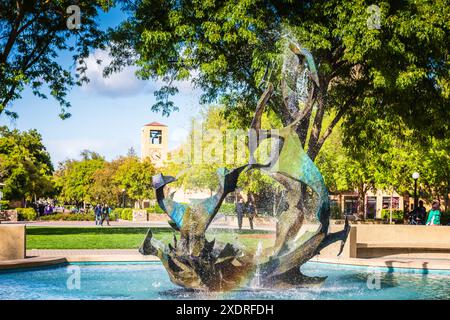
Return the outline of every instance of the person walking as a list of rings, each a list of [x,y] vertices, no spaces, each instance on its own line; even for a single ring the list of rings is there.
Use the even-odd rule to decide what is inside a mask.
[[[109,221],[109,217],[111,210],[111,208],[107,205],[109,204],[105,204],[103,207],[102,214],[102,219],[101,224],[103,227],[103,223],[106,219],[107,222],[107,226],[110,226]]]
[[[239,198],[238,202],[236,205],[236,212],[238,223],[239,230],[243,229],[242,228],[242,225],[245,208],[244,200],[241,198]]]
[[[95,221],[95,225],[99,225],[101,224],[102,216],[102,208],[100,204],[97,204],[94,209]]]
[[[251,230],[253,230],[253,220],[256,214],[256,208],[253,202],[253,201],[250,200],[248,203],[247,208],[247,215],[248,217]]]
[[[441,216],[440,209],[440,202],[438,201],[434,201],[432,205],[432,209],[430,211],[428,215],[428,219],[427,220],[426,225],[440,225],[440,214]]]

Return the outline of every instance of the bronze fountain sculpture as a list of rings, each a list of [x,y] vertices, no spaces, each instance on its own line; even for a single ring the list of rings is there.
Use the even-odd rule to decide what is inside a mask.
[[[226,291],[247,285],[249,280],[257,274],[261,287],[282,288],[320,283],[326,278],[313,278],[303,275],[300,270],[300,266],[319,253],[321,249],[336,241],[341,241],[341,252],[350,228],[346,219],[343,231],[332,234],[328,233],[330,214],[330,208],[328,192],[319,170],[303,149],[301,140],[295,129],[302,120],[304,115],[312,109],[314,101],[314,87],[320,85],[312,55],[298,44],[291,42],[289,48],[301,62],[305,60],[304,65],[308,67],[308,76],[312,81],[312,86],[302,111],[298,111],[295,120],[287,126],[275,131],[261,130],[261,119],[265,106],[273,93],[273,85],[269,82],[258,103],[249,133],[249,143],[250,159],[248,164],[229,171],[223,168],[218,170],[219,186],[216,194],[193,205],[180,204],[173,200],[168,185],[176,179],[162,174],[154,176],[153,181],[159,206],[169,215],[171,227],[179,233],[179,240],[175,235],[173,244],[166,245],[154,239],[150,229],[139,251],[145,255],[156,255],[161,261],[167,271],[172,282],[182,287],[199,290]],[[238,177],[244,170],[263,170],[286,189],[287,208],[279,215],[274,247],[265,250],[265,254],[249,252],[245,249],[237,248],[231,244],[207,240],[205,236],[206,231],[219,209],[227,194],[236,190]],[[274,152],[267,164],[257,163],[255,153],[261,142],[266,139],[273,139],[277,144],[279,152]],[[312,218],[302,203],[305,191],[308,186],[318,198],[317,210]],[[300,232],[305,220],[315,220],[318,224],[317,230]],[[291,108],[292,97],[283,90],[283,95],[287,105]]]

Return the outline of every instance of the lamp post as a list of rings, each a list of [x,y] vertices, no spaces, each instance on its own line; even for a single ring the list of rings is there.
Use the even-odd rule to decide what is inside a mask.
[[[414,172],[412,175],[413,180],[414,178],[414,211],[418,206],[417,189],[417,181],[420,176],[421,175],[417,172]]]
[[[3,193],[2,190],[4,185],[5,187],[5,184],[1,183],[0,184],[0,211],[2,206],[1,201],[3,197]]]
[[[125,206],[125,195],[126,189],[124,189],[126,188],[122,189],[122,208],[126,207]]]

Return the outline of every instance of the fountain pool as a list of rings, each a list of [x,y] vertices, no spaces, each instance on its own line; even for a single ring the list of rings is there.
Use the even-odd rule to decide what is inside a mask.
[[[403,300],[418,299],[450,299],[450,273],[434,271],[426,274],[415,272],[411,269],[404,272],[391,272],[387,269],[379,269],[309,262],[302,266],[303,274],[310,276],[329,276],[320,287],[299,288],[280,291],[255,288],[249,288],[223,293],[199,293],[183,289],[171,283],[163,266],[158,262],[128,263],[80,263],[40,269],[4,271],[0,273],[0,300],[17,299],[98,299],[235,299],[316,299],[320,300],[333,299],[399,299]]]

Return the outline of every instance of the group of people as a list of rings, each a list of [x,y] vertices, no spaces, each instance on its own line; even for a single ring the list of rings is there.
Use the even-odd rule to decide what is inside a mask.
[[[256,208],[253,202],[253,201],[250,200],[245,203],[243,198],[240,198],[237,204],[236,205],[236,211],[238,222],[238,226],[240,231],[242,228],[242,226],[244,215],[248,215],[247,216],[249,220],[250,227],[253,231],[253,220],[256,215]]]
[[[432,203],[432,207],[427,216],[427,211],[422,200],[420,200],[418,207],[413,210],[413,211],[409,213],[410,221],[411,224],[428,225],[441,225],[440,218],[441,214],[440,209],[440,205],[439,201],[435,201]]]
[[[107,224],[107,226],[110,226],[109,221],[109,216],[111,212],[111,208],[106,204],[100,205],[102,204],[97,204],[94,209],[95,219],[95,225],[98,225],[103,226],[104,221],[106,220]]]

